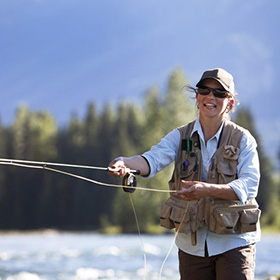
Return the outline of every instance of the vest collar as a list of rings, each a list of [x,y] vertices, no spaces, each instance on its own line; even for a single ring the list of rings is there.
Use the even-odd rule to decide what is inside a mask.
[[[193,129],[190,136],[192,137],[195,132],[197,132],[201,140],[205,143],[204,136],[201,125],[199,117],[199,115],[195,121]],[[216,139],[217,143],[218,143],[224,126],[225,120],[224,118],[222,122],[222,123],[219,129],[215,135],[210,139],[208,140]]]

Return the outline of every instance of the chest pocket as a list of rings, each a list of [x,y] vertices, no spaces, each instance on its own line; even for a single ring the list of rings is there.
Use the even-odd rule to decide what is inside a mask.
[[[185,158],[185,162],[184,160],[180,167],[180,178],[183,179],[191,181],[194,179],[195,174],[197,171],[198,167],[196,161],[192,158],[188,157],[190,158]]]
[[[216,160],[216,169],[218,178],[217,183],[220,184],[225,184],[230,182],[238,178],[237,174],[237,170],[238,158],[240,152],[239,148],[235,148],[234,146],[230,145],[225,145],[220,152],[221,155],[220,160]]]
[[[217,163],[217,168],[218,184],[226,184],[236,179],[237,179],[237,161],[232,161],[230,162],[226,161],[222,161]]]

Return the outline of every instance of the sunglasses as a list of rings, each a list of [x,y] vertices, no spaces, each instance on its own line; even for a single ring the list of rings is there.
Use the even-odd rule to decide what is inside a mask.
[[[195,90],[195,92],[198,94],[205,95],[205,96],[209,94],[210,94],[211,91],[215,97],[220,98],[225,98],[230,96],[228,91],[224,90],[211,88],[207,87],[200,87]]]

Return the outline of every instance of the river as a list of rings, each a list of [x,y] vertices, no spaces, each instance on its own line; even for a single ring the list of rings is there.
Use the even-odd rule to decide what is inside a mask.
[[[173,242],[173,235],[142,235],[141,238],[137,235],[104,235],[93,233],[81,233],[59,232],[50,230],[30,233],[0,233],[0,280],[92,280],[94,279],[145,280],[175,280],[179,279],[177,253],[175,244],[160,274],[163,262]],[[256,279],[264,279],[269,276],[274,275],[280,272],[280,235],[263,235],[262,241],[257,244],[256,267]],[[145,252],[144,258],[143,247]]]

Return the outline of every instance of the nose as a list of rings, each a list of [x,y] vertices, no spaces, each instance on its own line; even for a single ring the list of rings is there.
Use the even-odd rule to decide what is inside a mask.
[[[213,90],[211,90],[209,94],[206,96],[211,97],[215,97],[213,93]]]

